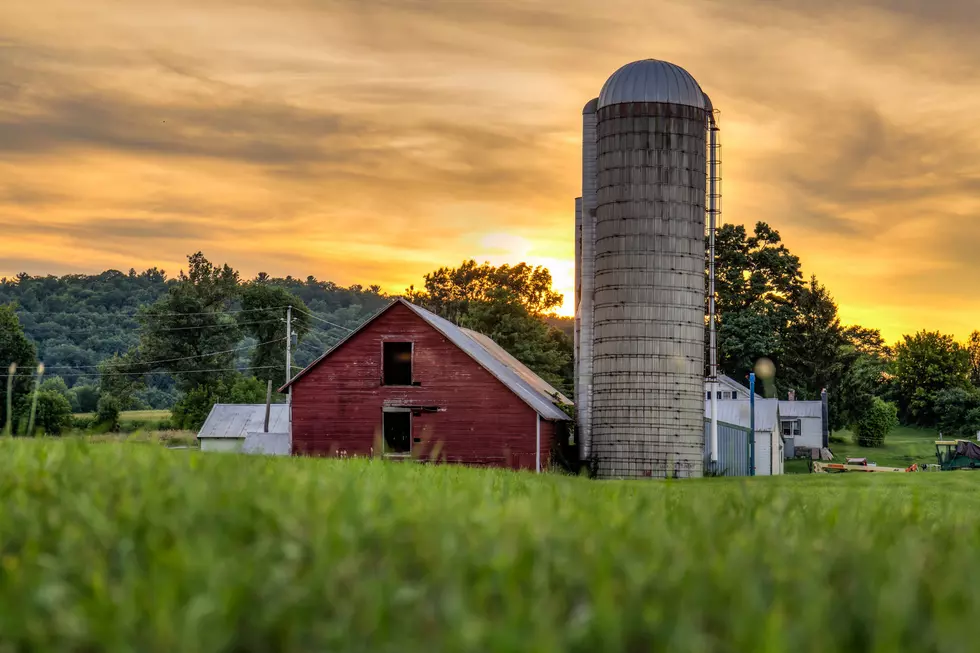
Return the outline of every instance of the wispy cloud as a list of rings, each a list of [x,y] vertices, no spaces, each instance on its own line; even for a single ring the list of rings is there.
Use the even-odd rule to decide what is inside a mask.
[[[524,0],[241,0],[150,2],[146,0],[17,0],[0,6],[0,227],[5,235],[0,274],[64,272],[158,265],[175,272],[196,249],[252,274],[259,271],[403,288],[434,267],[472,257],[506,261],[501,243],[514,243],[512,257],[548,264],[571,301],[572,199],[580,193],[580,108],[617,66],[642,56],[673,60],[694,73],[720,110],[724,138],[725,220],[743,223],[768,220],[834,293],[846,319],[883,327],[890,338],[921,326],[964,334],[980,323],[980,305],[968,283],[980,227],[978,141],[970,126],[980,98],[973,90],[980,75],[980,6],[953,0],[885,1],[659,0],[651,3]]]

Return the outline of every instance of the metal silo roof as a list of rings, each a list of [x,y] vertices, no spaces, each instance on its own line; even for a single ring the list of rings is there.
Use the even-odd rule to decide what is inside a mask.
[[[705,108],[705,96],[696,80],[685,69],[670,63],[653,59],[647,59],[630,63],[623,66],[610,76],[603,86],[598,99],[598,108],[616,104],[638,102],[661,102]]]

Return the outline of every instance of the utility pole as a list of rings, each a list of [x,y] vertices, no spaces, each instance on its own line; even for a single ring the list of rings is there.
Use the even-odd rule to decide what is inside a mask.
[[[292,334],[291,323],[292,307],[287,305],[286,330],[286,374],[285,378],[287,384],[291,379],[291,344]],[[287,403],[291,403],[292,386],[287,389]]]

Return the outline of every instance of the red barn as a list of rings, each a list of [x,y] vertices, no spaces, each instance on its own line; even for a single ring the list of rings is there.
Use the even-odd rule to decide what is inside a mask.
[[[442,460],[456,463],[531,469],[547,467],[553,441],[566,432],[570,419],[557,405],[571,402],[487,337],[460,327],[403,299],[394,301],[293,378],[282,390],[292,386],[292,451],[294,455],[371,455]]]

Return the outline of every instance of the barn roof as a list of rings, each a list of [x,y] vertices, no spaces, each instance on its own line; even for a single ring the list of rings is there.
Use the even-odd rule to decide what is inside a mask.
[[[215,404],[198,434],[198,438],[245,438],[248,432],[263,432],[266,404]],[[271,404],[270,410],[269,433],[289,433],[289,419],[288,404]]]
[[[545,419],[556,421],[570,421],[570,417],[555,404],[554,395],[561,403],[571,404],[571,401],[515,358],[486,336],[460,327],[441,317],[400,297],[380,311],[299,373],[279,391],[285,390],[333,352],[343,346],[345,342],[392,307],[400,303],[408,308],[477,362]]]

